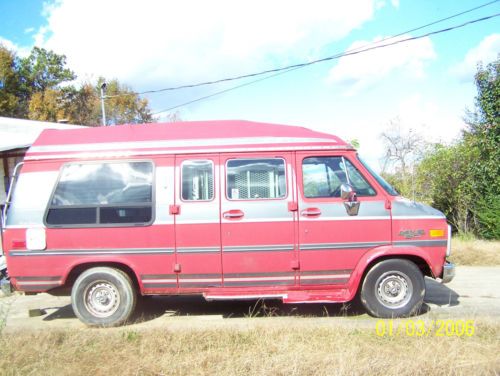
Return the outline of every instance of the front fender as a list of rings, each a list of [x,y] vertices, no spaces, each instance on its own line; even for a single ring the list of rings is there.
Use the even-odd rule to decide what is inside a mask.
[[[433,264],[431,259],[428,254],[418,247],[412,246],[398,246],[388,245],[374,248],[366,252],[359,260],[351,276],[349,284],[349,289],[350,299],[353,299],[358,290],[363,277],[368,267],[375,263],[379,259],[383,259],[410,256],[419,258],[425,262],[433,274],[433,276],[438,275],[435,268],[432,267]]]

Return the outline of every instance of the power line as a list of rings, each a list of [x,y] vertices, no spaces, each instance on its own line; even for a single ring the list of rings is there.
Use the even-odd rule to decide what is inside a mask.
[[[212,85],[220,83],[238,80],[283,71],[287,71],[294,68],[310,65],[321,62],[326,61],[325,59],[334,58],[340,55],[337,54],[326,58],[315,60],[310,62],[286,66],[248,74],[241,75],[209,81],[197,83],[165,88],[140,92],[136,92],[112,95],[105,96],[107,98],[111,98],[123,96],[151,94],[169,91],[172,91],[189,88]],[[500,0],[495,0],[475,7],[429,23],[397,34],[352,50],[347,52],[357,51],[371,45],[380,43],[384,41],[396,38],[405,34],[411,33],[428,27],[460,16],[490,5],[496,3]]]
[[[370,51],[420,39],[430,36],[439,34],[450,31],[467,26],[468,25],[480,22],[500,16],[500,12],[492,15],[473,20],[468,21],[461,24],[423,34],[415,37],[411,37],[380,45],[353,50],[348,51],[344,53],[331,56],[305,63],[298,64],[287,67],[268,71],[260,74],[270,73],[274,72],[275,74],[252,81],[204,96],[169,108],[152,114],[155,115],[165,112],[212,97],[218,95],[271,78],[283,74],[315,64],[338,59],[342,57],[355,55]],[[393,36],[386,39],[392,39],[397,36]]]

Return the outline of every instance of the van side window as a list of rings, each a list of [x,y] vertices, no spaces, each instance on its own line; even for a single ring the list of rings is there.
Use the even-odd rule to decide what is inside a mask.
[[[377,195],[375,191],[351,162],[343,157],[310,157],[304,159],[302,164],[304,197],[309,198],[340,197],[340,186],[344,183],[348,183],[352,185],[358,196],[372,196]]]
[[[153,182],[153,166],[151,162],[141,161],[137,162],[76,163],[67,164],[62,169],[58,183],[50,202],[46,218],[47,225],[58,226],[69,226],[73,227],[81,225],[87,226],[136,224],[146,224],[152,222]]]
[[[284,198],[286,194],[285,160],[277,158],[271,158],[267,159],[233,159],[227,161],[227,181],[227,198],[231,200],[242,200],[269,199]]]
[[[188,201],[208,201],[214,199],[214,169],[213,162],[208,160],[191,160],[182,162],[182,199]]]

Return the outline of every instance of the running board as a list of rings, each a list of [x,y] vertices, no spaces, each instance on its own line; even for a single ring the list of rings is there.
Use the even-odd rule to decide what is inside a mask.
[[[223,300],[248,300],[271,299],[278,299],[284,301],[282,302],[288,304],[311,303],[342,303],[350,300],[349,289],[341,289],[334,291],[330,290],[310,291],[292,291],[282,294],[212,294],[203,294],[206,301]]]

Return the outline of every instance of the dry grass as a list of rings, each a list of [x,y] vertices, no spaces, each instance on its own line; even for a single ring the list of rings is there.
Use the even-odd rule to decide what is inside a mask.
[[[492,375],[500,373],[500,323],[476,322],[475,334],[471,337],[377,337],[374,329],[360,329],[336,327],[309,328],[296,330],[292,327],[288,328],[237,330],[232,329],[175,331],[132,331],[128,329],[34,332],[0,335],[0,373],[8,375],[22,374],[51,375],[228,375],[366,375],[444,375],[457,374]]]
[[[491,241],[471,239],[464,240],[459,238],[452,238],[452,250],[450,260],[459,265],[493,266],[500,265],[500,241]]]

